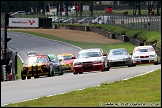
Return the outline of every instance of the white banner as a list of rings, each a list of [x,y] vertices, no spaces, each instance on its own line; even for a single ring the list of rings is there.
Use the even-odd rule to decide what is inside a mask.
[[[9,18],[9,27],[38,27],[39,26],[39,22],[38,18]]]

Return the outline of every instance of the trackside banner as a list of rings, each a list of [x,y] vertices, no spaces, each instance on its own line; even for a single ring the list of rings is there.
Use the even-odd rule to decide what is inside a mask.
[[[39,24],[38,20],[39,22],[38,18],[9,18],[9,27],[36,27],[40,26],[37,24]]]

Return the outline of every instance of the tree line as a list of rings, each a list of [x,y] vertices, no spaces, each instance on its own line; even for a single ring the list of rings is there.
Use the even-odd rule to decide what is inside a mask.
[[[40,12],[41,9],[44,14],[46,11],[46,6],[50,4],[52,6],[56,6],[57,10],[56,16],[57,15],[61,14],[61,8],[59,7],[65,6],[65,15],[68,16],[68,7],[74,5],[74,2],[75,2],[76,6],[78,3],[80,6],[80,11],[79,13],[81,17],[82,15],[83,9],[83,5],[89,5],[90,7],[90,15],[93,16],[93,8],[97,3],[101,3],[101,1],[71,1],[1,1],[1,12],[7,13],[10,12],[22,11],[22,10],[27,12],[31,12],[33,10],[34,13],[36,13]],[[123,1],[125,2],[131,6],[132,6],[133,14],[136,15],[136,14],[141,15],[141,6],[143,5],[147,5],[148,7],[148,15],[153,9],[153,7],[156,7],[157,13],[159,15],[160,15],[161,3],[161,1]],[[76,9],[76,15],[78,15],[78,11]]]

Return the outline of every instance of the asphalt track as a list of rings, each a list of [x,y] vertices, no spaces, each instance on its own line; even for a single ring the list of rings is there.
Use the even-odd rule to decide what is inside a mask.
[[[47,39],[41,39],[43,38],[33,36],[28,34],[12,32],[8,31],[7,36],[9,37],[7,38],[12,38],[12,40],[11,40],[7,43],[9,48],[10,48],[15,51],[18,51],[18,54],[22,59],[24,61],[27,55],[27,52],[32,51],[34,51],[39,54],[57,54],[67,52],[71,52],[75,54],[77,54],[77,53],[81,48],[65,43],[53,40]],[[4,35],[4,32],[1,31],[1,36]]]
[[[161,65],[150,65],[148,66],[139,66],[127,68],[122,68],[110,69],[110,71],[100,72],[86,72],[82,74],[74,75],[71,73],[67,73],[63,75],[59,76],[47,77],[37,78],[39,79],[21,80],[11,81],[1,82],[1,106],[11,103],[19,102],[38,98],[42,96],[47,96],[68,92],[74,90],[83,89],[88,87],[95,86],[99,85],[104,82],[112,82],[124,79],[126,79],[146,73],[151,72],[158,69],[161,69]],[[38,53],[48,54],[49,53],[53,53],[57,54],[63,52],[71,52],[76,53],[80,50],[78,47],[72,46],[68,44],[55,41],[46,39],[42,39],[38,37],[34,37],[30,35],[26,34],[10,32],[8,32],[8,37],[11,37],[12,39],[8,44],[9,47],[14,50],[19,50],[18,53],[22,58],[24,60],[28,51],[34,50]]]

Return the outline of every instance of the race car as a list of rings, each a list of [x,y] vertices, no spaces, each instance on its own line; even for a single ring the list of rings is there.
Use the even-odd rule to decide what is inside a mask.
[[[73,67],[73,63],[76,57],[73,53],[61,53],[57,55],[57,56],[61,62],[62,71],[65,72],[69,72],[74,70]]]
[[[24,80],[25,80],[27,76],[27,79],[31,79],[31,77],[38,78],[40,77],[38,76],[42,76],[47,75],[48,77],[53,76],[55,75],[54,71],[53,64],[50,60],[48,56],[49,55],[39,54],[39,55],[35,53],[31,52],[32,53],[28,53],[28,55],[25,62],[24,62],[21,72],[21,79]]]
[[[55,74],[63,75],[64,72],[62,71],[61,62],[60,62],[58,57],[56,56],[58,55],[52,54],[48,54],[48,56],[53,64],[54,70],[55,70]]]
[[[139,64],[152,64],[157,65],[158,63],[158,57],[156,53],[157,51],[158,53],[158,50],[154,50],[154,49],[151,45],[147,45],[145,46],[137,46],[135,47],[133,52],[130,52],[130,53],[132,56],[132,65],[135,66]]]
[[[93,49],[84,49],[78,52],[78,53],[75,60],[74,59],[73,66],[74,70],[73,74],[79,74],[77,73],[82,74],[84,72],[100,71],[109,71],[110,67],[109,66],[109,62],[107,62],[107,54],[102,54],[104,53],[100,50],[96,49],[91,48]]]
[[[107,60],[109,61],[110,67],[121,66],[126,66],[131,67],[132,65],[131,55],[129,54],[125,48],[116,48],[114,49],[110,49],[107,54]]]

